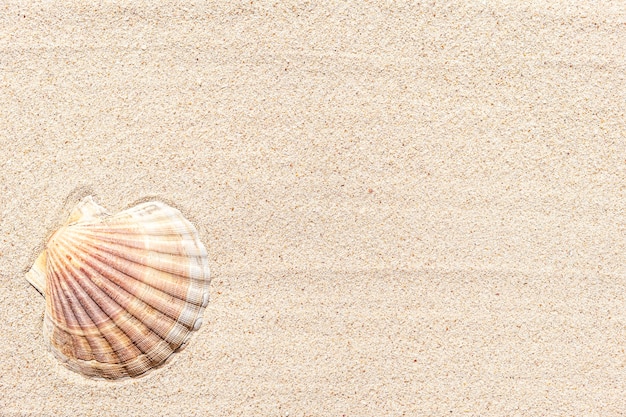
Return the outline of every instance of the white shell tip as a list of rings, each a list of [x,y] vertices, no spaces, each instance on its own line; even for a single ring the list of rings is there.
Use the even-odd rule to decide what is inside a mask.
[[[99,218],[104,216],[109,215],[108,211],[104,208],[99,205],[94,201],[92,196],[88,196],[83,198],[79,204],[73,209],[69,216],[68,223],[72,223],[83,220],[87,220]]]

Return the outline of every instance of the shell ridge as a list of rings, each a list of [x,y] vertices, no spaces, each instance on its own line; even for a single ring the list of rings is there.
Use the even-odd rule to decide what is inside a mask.
[[[64,287],[62,280],[66,278],[61,276],[56,265],[54,253],[50,253],[48,266],[56,272],[52,276],[58,278],[52,280],[51,288],[53,288],[58,298],[59,304],[63,306],[63,312],[61,316],[54,310],[48,312],[50,319],[54,325],[54,330],[50,336],[51,347],[65,358],[72,357],[67,353],[71,352],[75,355],[88,356],[93,357],[93,352],[83,328],[79,324],[81,320],[76,312],[77,300],[73,299],[73,294]],[[66,318],[61,322],[60,318]],[[89,349],[85,348],[89,345]]]
[[[181,304],[179,304],[179,309],[172,314],[168,314],[169,317],[180,322],[190,331],[195,326],[195,321],[202,313],[206,305],[205,301],[206,297],[206,292],[203,287],[200,290],[202,293],[195,297],[198,303],[191,303],[182,299],[178,299]],[[164,312],[160,305],[144,297],[137,297],[151,307],[157,310]],[[127,274],[123,271],[119,271],[124,275],[116,281],[116,285],[123,285]],[[152,300],[161,300],[160,292],[156,289]],[[190,292],[194,287],[190,286]],[[146,284],[150,288],[154,288],[147,284]],[[166,292],[165,295],[170,296]],[[101,263],[104,260],[100,259]]]
[[[154,269],[185,278],[205,281],[204,274],[191,274],[175,266],[184,265],[185,261],[194,260],[198,266],[202,265],[201,261],[202,257],[193,255],[175,254],[157,250],[149,245],[144,245],[144,247],[120,245],[109,241],[105,244],[96,244],[89,241],[82,242],[78,238],[74,242],[90,246],[91,248],[104,251],[112,255],[118,256],[130,261],[143,265],[146,260],[156,261],[159,258],[165,258],[155,265],[145,265]],[[144,253],[142,257],[133,256],[127,248],[138,249],[142,249]],[[203,275],[203,278],[193,278],[197,275]],[[153,258],[149,257],[150,254],[157,256]]]
[[[156,201],[150,201],[139,204],[124,211],[122,213],[149,219],[156,220],[174,216],[179,217],[183,217],[181,212],[177,209],[166,204]]]
[[[99,223],[90,225],[83,225],[82,227],[91,229],[96,230],[102,233],[113,234],[139,235],[143,232],[135,227],[131,227],[128,225],[121,224],[118,226],[114,225],[110,225],[104,222]],[[181,231],[174,229],[167,229],[165,228],[160,230],[158,229],[149,231],[152,235],[156,236],[181,235]],[[82,225],[72,225],[72,227],[76,226],[77,227]],[[146,223],[142,221],[140,224]]]
[[[67,298],[74,302],[68,303],[78,320],[79,328],[71,327],[63,330],[76,337],[83,337],[90,347],[90,352],[91,358],[85,358],[77,355],[76,358],[82,360],[96,360],[102,363],[114,363],[120,360],[117,349],[105,330],[102,326],[102,324],[113,321],[108,317],[104,313],[97,317],[100,306],[91,296],[88,297],[84,295],[90,295],[83,286],[89,280],[83,279],[72,279],[78,276],[76,268],[68,264],[67,271],[73,271],[75,275],[69,274],[61,277],[70,288],[72,290],[65,292]],[[51,262],[58,264],[63,260],[51,255]],[[80,308],[84,314],[81,319],[79,313]],[[103,316],[107,318],[103,321],[98,320]]]
[[[116,271],[103,262],[86,254],[82,254],[86,256],[82,259],[88,267],[97,272],[102,268],[108,273],[101,274],[104,279],[100,288],[112,298],[117,290],[119,296],[115,300],[121,308],[136,318],[140,318],[136,313],[149,310],[151,314],[148,314],[148,317],[161,313],[162,316],[167,318],[169,327],[173,326],[176,322],[177,317],[170,316],[164,311],[152,305],[137,294],[130,292],[126,289],[124,279],[128,276],[120,277],[114,277],[111,272]],[[144,323],[146,327],[163,337],[164,335],[158,332],[158,326],[152,327],[147,323]],[[169,312],[174,315],[171,308]]]
[[[83,282],[87,285],[91,285],[91,299],[95,301],[94,291],[100,291],[100,298],[107,297],[110,307],[107,311],[103,311],[112,327],[114,325],[119,327],[120,322],[113,319],[119,315],[119,311],[127,311],[125,307],[117,302],[114,298],[114,291],[120,287],[113,282],[110,284],[105,284],[105,281],[111,281],[105,276],[101,276],[106,280],[99,281],[101,283],[96,282],[92,279],[84,279]],[[91,274],[87,274],[87,270],[82,273],[85,277],[89,275],[94,276],[93,272],[97,272],[97,269],[92,267],[87,260],[78,253],[74,253],[75,256],[85,262],[85,265],[91,267]],[[75,273],[79,271],[71,265],[68,265]],[[111,291],[107,293],[106,288]]]
[[[102,292],[100,288],[82,271],[70,263],[65,264],[67,270],[73,272],[73,274],[68,274],[62,278],[71,286],[75,294],[77,290],[81,292],[81,294],[76,294],[81,305],[86,309],[85,311],[91,319],[94,326],[107,321],[112,322],[110,317],[106,314],[111,314],[111,310],[107,313],[103,311],[98,301],[98,299],[102,300],[103,296],[110,298],[106,293]],[[62,263],[61,261],[52,256],[52,260],[57,263]],[[101,292],[99,294],[94,293],[94,287]],[[81,279],[71,279],[77,277]],[[89,295],[89,297],[84,297],[84,295]]]
[[[50,279],[55,277],[56,273],[51,271],[52,268],[50,262],[47,262],[48,276],[48,281],[46,287],[47,294],[46,299],[46,315],[51,316],[50,319],[60,326],[67,327],[67,319],[72,319],[71,311],[66,303],[66,299],[62,295],[62,291],[60,287],[60,284],[57,279]],[[59,321],[60,318],[64,318],[62,322]]]
[[[159,245],[156,247],[151,247],[151,251],[164,254],[169,254],[181,256],[185,256],[206,257],[206,250],[197,245],[197,239],[190,239],[180,240],[180,235],[172,234],[170,235],[161,235],[159,240],[150,241]],[[126,248],[135,249],[145,249],[146,240],[142,238],[130,238],[122,239],[112,233],[104,233],[92,230],[72,230],[73,234],[81,237],[92,239],[97,238],[109,243]],[[189,246],[181,243],[186,243],[193,244],[196,252],[188,252]],[[127,236],[143,236],[139,234]]]
[[[147,231],[151,234],[156,235],[186,235],[197,236],[197,232],[191,223],[186,220],[181,212],[163,204],[160,204],[151,211],[146,210],[138,206],[122,212],[115,216],[109,217],[98,223],[93,225],[94,228],[105,232],[124,233],[141,233]],[[173,224],[171,224],[173,220],[177,221]],[[159,227],[151,227],[156,224]]]
[[[63,326],[62,329],[68,331],[77,325],[78,321],[74,314],[65,289],[62,282],[62,278],[59,278],[59,273],[55,263],[53,254],[49,252],[49,260],[47,263],[50,273],[49,274],[49,280],[50,288],[54,295],[53,296],[52,301],[56,300],[56,303],[51,303],[51,313],[53,313],[53,318],[55,322]],[[56,314],[59,310],[60,308],[62,314]]]
[[[150,270],[161,272],[161,280],[156,280],[151,283],[149,279],[142,277],[141,268],[146,266],[135,260],[125,258],[121,256],[119,257],[129,262],[125,267],[120,261],[115,265],[107,265],[106,261],[107,257],[97,251],[93,251],[89,256],[94,260],[98,260],[100,265],[105,268],[108,267],[113,269],[124,275],[116,280],[116,284],[123,288],[132,284],[123,281],[130,280],[145,289],[150,288],[155,290],[154,297],[161,297],[166,296],[175,298],[178,302],[186,304],[195,304],[200,305],[202,302],[194,303],[187,299],[187,292],[183,294],[178,294],[171,289],[168,292],[168,287],[172,287],[175,289],[177,284],[184,283],[188,285],[192,279],[184,276],[173,274],[150,267]],[[166,282],[164,276],[175,277],[173,281]],[[90,246],[96,249],[103,249],[100,247]],[[152,278],[156,275],[151,275],[147,278]],[[172,316],[173,320],[177,318]],[[103,252],[108,253],[105,249]],[[116,252],[112,254],[118,255]],[[142,298],[143,301],[148,302]]]
[[[135,319],[134,323],[129,323],[131,320],[124,320],[120,315],[109,312],[110,316],[108,328],[117,330],[124,335],[126,340],[135,348],[137,353],[131,357],[125,359],[119,356],[120,351],[130,345],[122,345],[118,344],[118,348],[115,348],[111,342],[110,337],[107,337],[107,328],[101,328],[96,326],[103,338],[109,344],[109,352],[117,357],[118,361],[112,360],[100,360],[96,358],[92,359],[100,365],[113,364],[118,364],[125,369],[136,361],[141,361],[141,356],[148,354],[150,350],[137,344],[138,340],[132,337],[132,333],[136,333],[139,329],[132,329],[133,326],[142,325],[144,324],[130,312],[119,305],[119,309]],[[99,286],[92,282],[93,285],[100,290],[103,291]],[[154,331],[154,330],[144,326],[145,330]],[[154,333],[161,341],[163,337]],[[77,360],[84,361],[86,359],[76,357]],[[111,299],[111,303],[115,303],[115,301]]]
[[[196,266],[202,265],[202,256],[182,255],[161,252],[153,250],[151,246],[144,244],[142,256],[134,255],[124,245],[108,244],[98,244],[91,242],[94,240],[87,236],[83,239],[77,236],[71,236],[73,243],[81,246],[86,245],[94,249],[102,250],[112,255],[118,256],[145,266],[146,259],[154,263],[146,266],[172,274],[187,278],[199,280],[205,280],[205,275],[201,268],[187,272],[180,266],[191,260],[195,262]],[[146,256],[153,253],[153,257]],[[203,278],[195,278],[200,275]]]

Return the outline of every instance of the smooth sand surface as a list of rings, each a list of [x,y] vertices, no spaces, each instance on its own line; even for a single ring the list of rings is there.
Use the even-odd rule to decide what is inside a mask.
[[[0,415],[375,416],[626,416],[626,6],[624,2],[463,2],[364,5],[360,2],[216,3],[107,2],[95,8],[87,2],[12,2],[0,10]],[[49,233],[61,224],[74,204],[88,194],[113,213],[150,197],[175,205],[197,226],[210,254],[213,282],[202,328],[170,363],[143,378],[121,382],[91,381],[64,368],[46,349],[41,331],[45,300],[23,278]]]

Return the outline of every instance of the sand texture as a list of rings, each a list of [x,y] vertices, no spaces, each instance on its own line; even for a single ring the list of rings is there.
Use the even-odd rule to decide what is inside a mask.
[[[103,2],[12,2],[0,6],[0,413],[4,416],[591,416],[626,416],[626,2],[590,2],[382,2]],[[23,277],[51,232],[63,222],[74,204],[87,194],[114,213],[151,197],[179,208],[197,227],[211,257],[211,297],[201,328],[171,362],[145,377],[120,383],[88,380],[60,365],[43,343],[42,322],[45,301]]]

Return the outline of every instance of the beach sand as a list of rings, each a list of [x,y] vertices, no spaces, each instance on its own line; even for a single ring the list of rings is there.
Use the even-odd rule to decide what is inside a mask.
[[[381,6],[352,2],[222,3],[110,2],[96,7],[80,2],[7,2],[0,12],[0,391],[0,415],[371,416],[626,416],[626,118],[626,8],[622,2],[522,2],[458,2]],[[171,362],[142,378],[120,382],[92,381],[64,368],[46,348],[41,330],[45,299],[23,278],[51,232],[63,222],[73,205],[88,194],[113,213],[151,197],[180,209],[197,227],[210,255],[211,299],[201,328]]]

